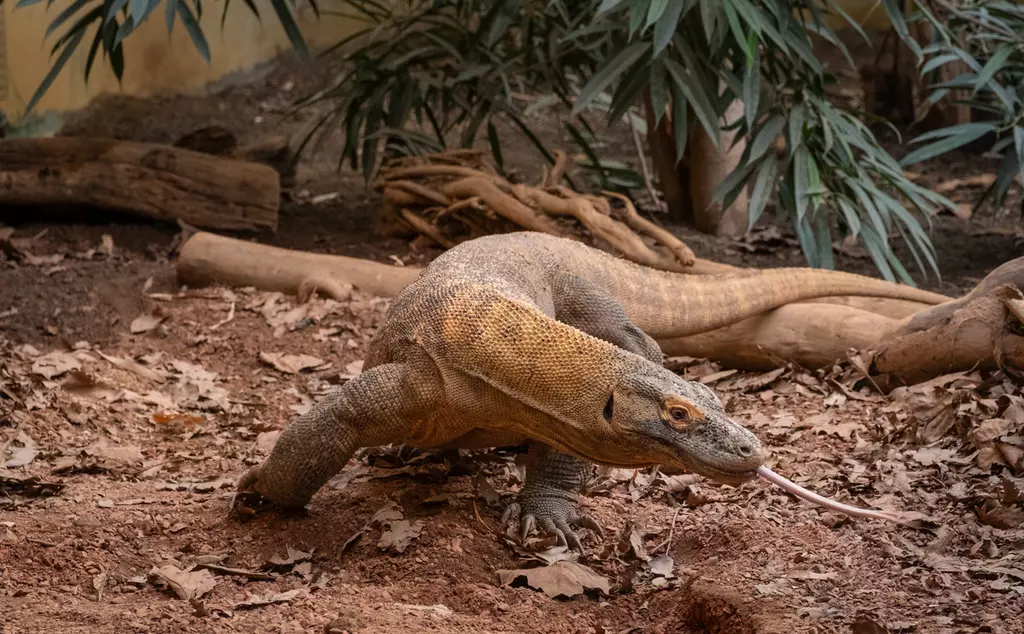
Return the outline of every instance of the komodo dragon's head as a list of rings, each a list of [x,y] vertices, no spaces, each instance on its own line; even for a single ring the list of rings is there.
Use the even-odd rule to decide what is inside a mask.
[[[726,484],[739,484],[753,478],[766,457],[758,437],[729,418],[716,394],[703,384],[684,380],[668,369],[645,365],[624,373],[607,401],[603,414],[606,421],[648,454],[643,457],[655,463],[677,466]]]

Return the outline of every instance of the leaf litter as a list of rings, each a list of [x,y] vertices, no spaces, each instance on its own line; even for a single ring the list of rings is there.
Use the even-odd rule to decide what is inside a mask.
[[[883,549],[902,580],[922,583],[910,590],[941,597],[950,612],[968,616],[984,592],[1021,597],[1020,527],[1010,528],[1021,509],[1019,391],[1008,374],[971,373],[922,387],[911,395],[878,396],[844,364],[836,373],[806,373],[793,367],[767,373],[731,373],[703,360],[675,360],[682,372],[712,384],[736,419],[755,428],[769,443],[780,470],[823,493],[873,506],[925,510],[955,520],[955,530],[918,535],[872,523],[838,521],[820,510],[762,485],[747,485],[735,492],[694,476],[651,469],[605,472],[589,484],[593,495],[582,502],[619,528],[600,542],[587,539],[586,567],[608,583],[607,591],[586,574],[583,593],[670,592],[697,567],[764,596],[783,595],[802,611],[832,601],[836,614],[851,615],[864,598],[829,596],[830,584],[848,583],[841,557],[853,557],[854,570],[864,554],[823,552],[805,547],[779,568],[780,557],[764,549],[797,547],[815,526],[827,528],[825,542],[836,543],[832,535],[855,534],[869,548]],[[9,355],[0,362],[0,388],[18,396],[16,411],[38,416],[52,406],[68,408],[63,399],[81,396],[76,423],[61,422],[73,445],[50,431],[33,436],[44,449],[25,468],[43,476],[69,447],[92,448],[99,437],[135,456],[126,461],[78,450],[76,458],[106,465],[112,482],[164,463],[170,474],[185,469],[172,489],[188,500],[188,492],[231,488],[221,463],[266,452],[290,414],[258,411],[258,418],[229,396],[239,377],[221,375],[206,365],[225,341],[206,340],[204,355],[156,358],[119,348],[62,350],[49,359],[73,359],[64,370],[57,361],[22,384],[5,378],[2,363],[31,364],[44,354]],[[365,455],[347,467],[350,485],[429,488],[429,499],[459,503],[461,490],[432,488],[448,481],[450,465],[439,462],[376,462],[369,466]],[[488,476],[477,495],[479,515],[492,525],[502,497],[512,497],[522,485],[521,471],[502,456],[500,461],[476,463]],[[261,582],[287,575],[312,587],[318,571],[308,559],[267,573],[254,557],[255,566],[217,563],[175,566],[179,570]],[[531,537],[526,547],[508,545],[521,562],[505,572],[584,565],[546,537]],[[335,350],[362,350],[347,345],[372,333],[372,321],[321,323],[328,348],[309,348],[310,356],[325,358]],[[277,381],[263,384],[293,390],[294,400],[322,392],[307,373],[280,375],[258,370],[258,351],[248,349],[246,372]],[[752,531],[768,525],[788,532],[763,546],[751,537],[726,550],[711,551],[716,539],[734,538],[738,525]],[[218,328],[226,337],[242,324],[252,292],[239,292],[236,301],[209,293],[225,310],[197,323],[212,324],[237,302],[236,319]],[[488,536],[459,533],[443,542],[448,557],[474,559]],[[279,323],[283,333],[314,338],[317,312],[306,309]],[[218,428],[195,447],[175,447],[178,437],[202,418]],[[541,600],[565,586],[578,597],[577,588],[559,574],[547,590],[520,573],[505,585],[527,583]],[[119,497],[112,491],[110,512],[159,508],[148,496]],[[229,599],[226,604],[270,605],[292,590],[287,587]],[[398,506],[382,513],[381,538],[397,522],[413,523]],[[84,581],[96,595],[104,569],[108,584],[115,584],[116,565],[100,567]],[[372,543],[352,558],[375,569],[379,552]],[[338,362],[345,369],[332,384],[356,377],[361,368],[349,357]],[[20,472],[1,494],[27,499],[14,489],[33,483]],[[433,543],[390,555],[412,558],[432,553]],[[169,303],[169,332],[183,324]],[[899,620],[873,614],[874,623],[891,627]],[[629,548],[606,551],[599,544],[624,542]],[[893,576],[883,568],[873,572],[884,585]],[[40,378],[53,384],[53,395],[38,387]],[[170,521],[162,531],[169,538],[179,523]],[[157,347],[165,343],[152,337],[137,337]],[[349,305],[332,309],[348,319]],[[293,354],[297,348],[275,345],[273,349]],[[436,525],[427,519],[422,529],[431,533]],[[754,556],[769,560],[766,566],[754,564]],[[0,405],[16,402],[0,393]],[[121,392],[112,397],[101,382]],[[158,479],[150,488],[171,487]],[[470,507],[468,520],[479,529]],[[105,401],[93,407],[85,398]],[[205,473],[188,472],[204,464]],[[287,562],[290,550],[277,556]],[[9,448],[24,446],[10,439]]]

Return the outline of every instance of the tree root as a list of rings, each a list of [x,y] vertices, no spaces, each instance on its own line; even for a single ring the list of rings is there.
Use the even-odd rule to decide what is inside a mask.
[[[378,184],[391,216],[399,218],[411,230],[447,248],[466,239],[512,229],[525,229],[577,240],[585,233],[602,242],[626,259],[657,269],[691,273],[723,273],[733,268],[697,259],[683,242],[666,230],[641,217],[628,197],[605,191],[602,196],[583,195],[560,185],[570,162],[565,152],[556,152],[556,163],[538,187],[512,183],[496,174],[475,151],[460,150],[415,158],[404,158],[382,169]],[[613,207],[611,200],[620,204]]]

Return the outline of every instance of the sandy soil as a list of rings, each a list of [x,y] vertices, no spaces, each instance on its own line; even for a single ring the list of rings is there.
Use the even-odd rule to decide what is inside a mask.
[[[501,510],[522,484],[514,449],[447,455],[401,453],[387,448],[364,451],[299,515],[266,512],[243,518],[228,515],[232,481],[267,452],[277,432],[321,394],[354,372],[388,302],[369,297],[296,306],[293,298],[238,289],[181,290],[174,282],[172,251],[177,228],[99,217],[74,224],[4,216],[24,261],[0,260],[0,625],[4,634],[46,632],[577,632],[581,633],[758,632],[1020,632],[1024,621],[1024,482],[1021,465],[1024,400],[1019,376],[962,374],[884,399],[861,386],[848,367],[815,374],[792,368],[765,375],[730,374],[703,360],[672,359],[672,368],[715,387],[736,419],[751,426],[771,448],[775,469],[817,491],[852,503],[928,514],[917,528],[835,517],[757,481],[732,489],[686,475],[602,470],[582,504],[606,526],[603,541],[583,530],[586,554],[527,577],[506,571],[541,566],[565,554],[514,545],[498,527]],[[286,65],[253,86],[229,87],[221,94],[153,100],[105,99],[70,124],[66,131],[168,141],[215,122],[245,137],[257,137],[278,124],[271,114],[304,80]],[[376,199],[351,172],[335,173],[329,152],[302,163],[297,191],[342,193],[328,204],[285,202],[278,234],[257,239],[288,247],[421,264],[437,253],[373,234]],[[1020,253],[1017,209],[1012,206],[964,222],[940,217],[935,230],[944,279],[923,284],[955,294],[969,287],[994,266]],[[784,240],[738,244],[680,232],[701,256],[753,266],[801,264],[798,246]],[[978,157],[952,157],[923,169],[923,178],[947,180],[994,169]],[[876,274],[864,258],[840,255],[840,268]],[[527,173],[536,160],[525,148],[506,154]],[[586,589],[571,583],[582,571]]]

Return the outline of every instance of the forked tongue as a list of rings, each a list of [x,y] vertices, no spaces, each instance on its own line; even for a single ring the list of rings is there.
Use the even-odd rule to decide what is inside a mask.
[[[761,466],[756,470],[759,476],[800,498],[840,513],[855,517],[864,518],[880,519],[906,525],[912,525],[913,520],[902,517],[896,514],[878,510],[860,508],[844,504],[817,494],[795,483],[765,467]]]

